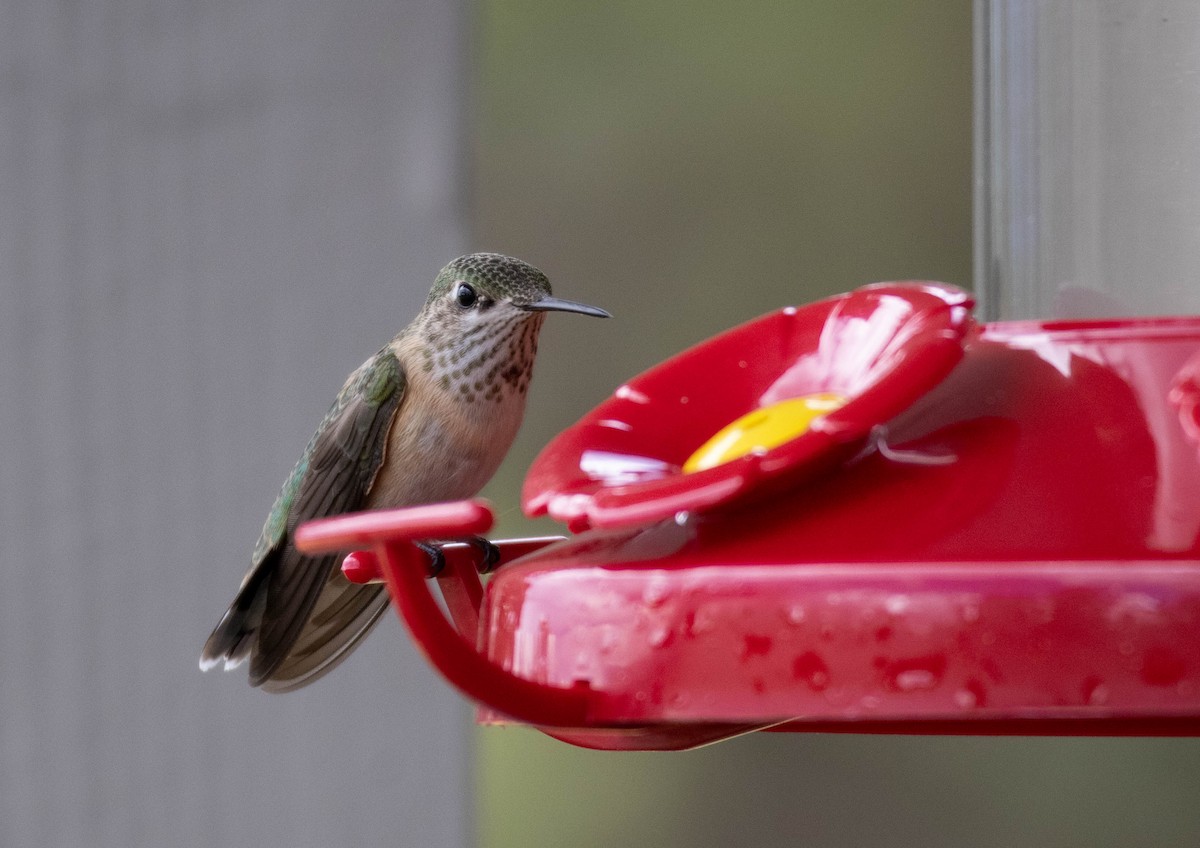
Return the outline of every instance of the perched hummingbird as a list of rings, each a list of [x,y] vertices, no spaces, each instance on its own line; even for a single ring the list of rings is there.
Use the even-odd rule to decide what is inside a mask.
[[[350,375],[275,501],[253,553],[251,567],[235,599],[203,647],[200,669],[236,667],[249,657],[249,683],[272,692],[289,691],[311,683],[336,666],[371,629],[389,603],[383,586],[352,584],[340,572],[338,555],[305,556],[293,547],[292,532],[304,521],[358,510],[390,508],[473,497],[490,478],[506,454],[521,423],[541,325],[547,311],[562,311],[609,318],[603,309],[554,298],[546,275],[521,260],[484,252],[457,258],[439,272],[422,310],[410,324]]]

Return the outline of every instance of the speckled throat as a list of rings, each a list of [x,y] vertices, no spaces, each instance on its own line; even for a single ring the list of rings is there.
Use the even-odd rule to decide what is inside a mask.
[[[459,332],[450,331],[432,320],[422,334],[425,341],[422,351],[423,368],[445,390],[457,393],[465,403],[499,403],[514,393],[523,398],[527,392],[536,355],[538,338],[544,315],[540,313],[514,312]]]

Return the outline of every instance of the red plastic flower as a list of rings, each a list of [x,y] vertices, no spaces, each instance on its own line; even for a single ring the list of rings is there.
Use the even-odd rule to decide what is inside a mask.
[[[889,420],[942,380],[963,356],[963,339],[973,325],[970,296],[958,289],[934,283],[886,283],[873,285],[803,307],[784,309],[723,333],[676,356],[619,387],[613,396],[551,442],[533,463],[523,489],[523,506],[530,515],[550,514],[576,529],[646,523],[668,518],[680,512],[709,510],[793,484],[860,451],[874,427]],[[683,472],[686,461],[715,434],[740,417],[783,401],[818,394],[840,395],[845,404],[814,419],[803,433],[770,449],[757,450],[703,470]]]

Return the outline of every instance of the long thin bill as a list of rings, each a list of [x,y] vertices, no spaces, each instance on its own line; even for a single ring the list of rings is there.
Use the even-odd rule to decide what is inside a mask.
[[[607,318],[612,317],[610,313],[600,308],[553,297],[545,297],[538,301],[523,305],[521,308],[527,311],[553,311],[572,312],[596,317]]]

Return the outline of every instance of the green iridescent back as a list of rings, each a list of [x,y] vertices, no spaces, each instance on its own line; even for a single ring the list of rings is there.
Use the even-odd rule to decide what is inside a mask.
[[[399,362],[387,347],[377,353],[340,392],[310,440],[300,460],[295,466],[280,491],[265,522],[252,556],[252,566],[258,566],[285,538],[297,496],[310,467],[316,445],[333,423],[338,420],[351,402],[363,403],[377,415],[391,415],[405,387],[405,377]],[[358,477],[369,480],[373,476],[382,455],[382,441],[374,440],[356,462]],[[382,432],[385,439],[387,430],[383,427]]]

